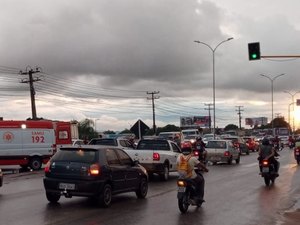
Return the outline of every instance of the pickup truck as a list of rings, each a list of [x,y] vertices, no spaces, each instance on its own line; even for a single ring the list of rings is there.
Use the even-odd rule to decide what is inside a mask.
[[[155,173],[159,175],[161,180],[165,181],[169,179],[169,172],[173,172],[177,171],[176,164],[177,157],[181,152],[180,147],[174,142],[170,140],[159,139],[155,139],[151,140],[144,139],[139,141],[135,149],[123,149],[133,160],[138,160],[141,165],[146,169],[150,177]]]

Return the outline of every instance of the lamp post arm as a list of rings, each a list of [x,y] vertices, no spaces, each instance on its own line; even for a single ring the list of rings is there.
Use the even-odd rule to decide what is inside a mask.
[[[280,74],[278,75],[273,78],[273,81],[277,78],[286,74]]]
[[[193,41],[196,43],[202,44],[207,46],[213,53],[214,51],[214,49],[209,45],[203,42],[199,41]]]

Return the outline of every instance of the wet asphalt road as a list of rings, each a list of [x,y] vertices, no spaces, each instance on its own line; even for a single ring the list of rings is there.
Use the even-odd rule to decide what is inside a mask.
[[[257,153],[252,153],[248,156],[243,156],[240,164],[209,166],[210,171],[204,175],[206,181],[205,202],[201,208],[190,207],[188,213],[184,215],[179,212],[176,196],[177,192],[176,181],[176,173],[172,174],[170,180],[162,183],[156,176],[149,184],[149,192],[147,198],[143,200],[137,199],[133,193],[118,195],[113,198],[112,206],[107,209],[97,208],[84,198],[78,198],[67,199],[62,197],[58,204],[49,204],[46,199],[42,181],[43,171],[4,175],[4,185],[0,190],[0,225],[22,225],[26,224],[35,225],[65,225],[69,224],[76,225],[114,225],[118,224],[127,225],[151,225],[155,224],[174,225],[196,224],[223,225],[269,225],[279,224],[283,219],[283,212],[294,209],[300,204],[296,202],[300,195],[300,168],[295,163],[290,150],[286,149],[281,152],[280,163],[281,161],[280,176],[273,186],[266,187],[262,179],[258,174]]]

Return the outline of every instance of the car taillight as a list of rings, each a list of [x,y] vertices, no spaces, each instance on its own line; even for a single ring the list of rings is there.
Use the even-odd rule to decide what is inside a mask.
[[[224,154],[224,156],[229,157],[227,156],[231,156],[230,155],[229,151],[225,151]]]
[[[183,187],[187,186],[187,185],[186,181],[182,180],[177,180],[177,186],[179,187]]]
[[[50,168],[51,164],[49,160],[45,166],[44,171],[46,173],[47,173],[51,172]]]
[[[199,156],[199,152],[197,151],[195,151],[193,152],[194,156]]]
[[[262,164],[264,165],[262,166],[268,166],[269,162],[268,164],[268,160],[263,160]]]
[[[298,148],[295,149],[296,152],[300,152],[300,149]]]
[[[155,153],[154,151],[153,156],[153,160],[155,161],[159,161],[160,159],[160,154],[159,153]]]
[[[100,173],[100,166],[97,164],[92,164],[90,167],[89,171],[90,175],[99,175]]]

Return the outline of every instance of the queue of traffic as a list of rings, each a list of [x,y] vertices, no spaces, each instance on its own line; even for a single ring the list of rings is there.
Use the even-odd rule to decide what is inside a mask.
[[[247,155],[251,152],[259,151],[260,142],[252,137],[247,137],[243,138],[235,136],[220,136],[208,134],[201,137],[196,133],[179,136],[174,132],[167,132],[155,137],[148,137],[137,142],[137,144],[125,138],[100,138],[92,139],[89,143],[84,144],[77,139],[77,144],[71,144],[68,146],[62,146],[47,163],[45,167],[44,187],[48,201],[53,203],[58,202],[62,195],[68,199],[74,196],[87,197],[93,202],[104,207],[109,207],[111,203],[113,195],[126,192],[135,192],[137,197],[142,199],[147,196],[149,179],[157,173],[162,181],[168,180],[170,172],[176,172],[178,168],[178,162],[179,156],[183,154],[183,150],[190,147],[191,151],[189,154],[201,163],[203,171],[208,171],[207,166],[209,161],[213,165],[220,163],[232,164],[233,161],[239,165],[242,155]],[[276,179],[279,167],[275,169],[273,161],[266,161],[260,160],[261,171],[261,175],[264,179],[267,186]],[[180,197],[178,201],[181,212],[186,212],[189,205],[193,204],[192,200],[187,201]],[[299,165],[300,159],[300,141],[295,143],[295,158]],[[187,182],[178,184],[179,190],[181,190],[180,196],[188,190]],[[3,175],[0,168],[0,187],[3,182]],[[204,202],[202,198],[201,203],[195,203],[199,208]],[[246,143],[243,139],[247,139]]]

